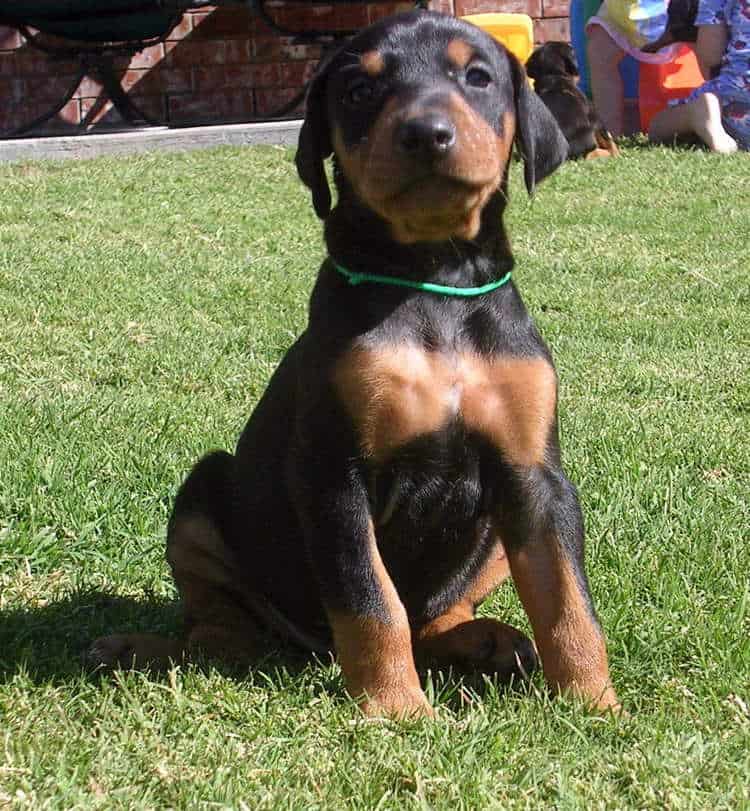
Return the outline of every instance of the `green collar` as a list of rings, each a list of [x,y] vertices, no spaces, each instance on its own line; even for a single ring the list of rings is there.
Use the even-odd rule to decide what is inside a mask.
[[[495,290],[507,283],[511,277],[511,270],[498,280],[476,287],[456,287],[425,282],[419,282],[401,278],[376,274],[362,273],[351,271],[341,266],[329,257],[332,265],[352,286],[368,282],[372,283],[405,287],[440,295],[458,297],[476,297]]]

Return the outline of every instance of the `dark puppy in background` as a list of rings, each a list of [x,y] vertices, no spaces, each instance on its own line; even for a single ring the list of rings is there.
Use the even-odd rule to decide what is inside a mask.
[[[250,664],[267,651],[266,629],[314,651],[335,651],[349,692],[367,714],[398,717],[433,714],[414,666],[420,660],[516,680],[536,667],[536,651],[523,632],[490,617],[476,617],[477,606],[511,574],[532,626],[545,677],[553,690],[575,694],[595,708],[617,710],[619,701],[610,683],[605,642],[591,601],[583,561],[583,524],[576,491],[563,472],[557,430],[557,379],[552,360],[509,275],[514,262],[502,220],[513,144],[521,152],[528,191],[565,161],[567,146],[552,116],[531,89],[520,63],[486,33],[458,19],[424,11],[385,19],[355,36],[324,62],[311,85],[295,164],[324,225],[327,252],[312,293],[307,327],[279,364],[232,454],[216,450],[197,463],[177,495],[167,537],[167,556],[183,603],[186,625],[183,640],[134,633],[105,637],[93,644],[89,658],[100,665],[160,665],[197,651]],[[333,154],[337,199],[333,201],[323,161]]]
[[[569,144],[568,159],[618,156],[619,151],[611,135],[601,124],[593,104],[578,88],[579,71],[574,50],[567,42],[552,41],[538,47],[529,58],[526,64],[527,74],[535,81],[534,88],[536,92],[555,117]]]

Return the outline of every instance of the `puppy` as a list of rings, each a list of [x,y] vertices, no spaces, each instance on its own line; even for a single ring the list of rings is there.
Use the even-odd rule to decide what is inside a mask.
[[[553,117],[531,89],[519,61],[487,34],[459,19],[428,12],[413,12],[383,20],[358,34],[324,61],[312,83],[295,163],[324,227],[327,252],[312,293],[307,327],[279,364],[232,453],[216,451],[199,460],[179,490],[168,530],[167,555],[187,620],[183,640],[128,634],[100,638],[91,649],[91,660],[102,665],[159,664],[197,651],[250,664],[263,653],[266,630],[315,651],[336,651],[348,691],[366,714],[398,717],[432,714],[415,666],[420,660],[503,679],[522,679],[538,662],[534,645],[522,632],[494,618],[476,616],[477,606],[511,574],[531,623],[546,679],[553,690],[573,693],[599,709],[617,709],[618,701],[610,682],[604,638],[593,607],[583,563],[583,525],[576,491],[562,469],[557,429],[557,378],[550,356],[511,278],[512,256],[503,223],[512,148],[520,150],[528,192],[564,161],[568,146]],[[333,200],[324,161],[332,155],[337,196]]]
[[[574,50],[567,42],[549,42],[535,49],[526,64],[526,72],[534,81],[535,91],[550,110],[564,134],[569,145],[568,159],[618,156],[619,151],[611,135],[602,125],[591,101],[579,90],[577,83],[579,72]]]

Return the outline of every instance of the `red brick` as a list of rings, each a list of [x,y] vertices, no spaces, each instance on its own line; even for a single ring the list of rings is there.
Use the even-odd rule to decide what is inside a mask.
[[[251,88],[255,83],[257,79],[256,66],[252,65],[227,65],[223,71],[223,86],[227,88]],[[196,75],[196,88],[200,90],[201,88]]]
[[[192,95],[186,96],[168,96],[168,122],[173,123],[183,123],[200,120],[205,121],[217,118],[219,114],[217,109],[215,97],[196,97]]]
[[[184,13],[179,21],[166,37],[167,41],[179,40],[183,39],[191,34],[193,22],[192,15]]]
[[[8,111],[0,111],[0,131],[5,131],[29,124],[35,119],[48,112],[52,106],[51,104],[27,103]],[[70,132],[80,121],[80,106],[78,100],[69,101],[58,114],[41,126],[32,130],[29,134],[38,134],[46,132]]]
[[[225,41],[225,62],[228,64],[243,64],[251,61],[252,49],[252,43],[251,39],[235,39]]]
[[[76,97],[92,97],[97,96],[102,92],[103,86],[98,80],[90,76],[85,76],[81,82],[75,94]]]
[[[380,4],[372,4],[367,6],[368,19],[368,23],[374,23],[388,16],[410,10],[414,8],[413,3],[384,3]]]
[[[199,38],[218,39],[249,38],[254,30],[254,15],[249,8],[236,8],[226,7],[215,11],[206,13],[197,13],[193,15],[193,36]]]
[[[23,38],[17,28],[1,25],[0,26],[0,50],[8,50],[21,47],[23,42]]]
[[[70,75],[72,80],[74,75],[80,72],[82,66],[80,60],[72,58],[65,58],[51,57],[44,63],[46,68],[47,73],[57,75]],[[19,58],[23,59],[27,52],[27,48],[18,51]]]
[[[57,114],[56,118],[61,122],[69,124],[76,125],[80,122],[81,118],[80,111],[80,102],[76,99],[70,99]]]
[[[294,38],[286,37],[277,37],[276,41],[278,45],[278,52],[281,59],[286,60],[319,60],[321,55],[321,46],[312,44],[297,44]]]
[[[226,60],[226,42],[220,40],[214,41],[197,41],[188,40],[184,41],[166,43],[166,61],[168,66],[192,66],[212,64],[224,64]]]
[[[192,69],[193,81],[193,85],[196,95],[205,95],[210,92],[224,88],[226,84],[226,78],[223,66],[197,66]]]
[[[0,77],[18,76],[17,57],[16,51],[0,52]]]
[[[140,95],[135,93],[128,96],[135,106],[145,114],[154,119],[161,122],[166,121],[165,106],[165,97],[163,94],[151,95]]]
[[[23,123],[23,121],[19,113],[14,110],[5,110],[0,104],[0,133],[4,133],[13,130],[18,126]]]
[[[150,46],[135,54],[129,59],[124,56],[122,67],[133,69],[152,68],[158,64],[164,59],[165,53],[165,48],[163,42]]]
[[[92,110],[94,110],[92,121],[100,121],[107,115],[110,110],[114,109],[111,101],[101,96],[85,98],[80,99],[81,113],[82,122],[87,116],[92,115]]]
[[[20,79],[12,77],[10,78],[0,78],[0,107],[6,109],[16,108],[27,101],[24,82]]]
[[[430,0],[428,4],[428,8],[433,11],[446,14],[455,15],[455,5],[454,0]]]
[[[535,24],[534,29],[535,43],[540,44],[549,41],[570,41],[570,31],[569,20],[566,18],[558,18],[554,19],[550,19],[538,20]]]
[[[272,64],[267,65],[230,65],[225,67],[224,72],[224,86],[228,88],[243,88],[248,89],[265,83],[274,85],[278,83],[278,65]]]
[[[282,47],[280,38],[277,36],[261,37],[255,36],[251,42],[252,50],[251,52],[253,61],[272,61],[281,59],[281,51]]]
[[[270,9],[270,16],[281,26],[293,32],[303,32],[307,30],[355,30],[365,27],[368,23],[367,7],[361,4],[351,5],[322,6],[312,5],[290,5],[277,9]]]
[[[86,126],[95,128],[99,125],[107,125],[128,123],[115,108],[110,100],[102,100],[91,98],[81,100],[81,120],[84,120],[94,109],[95,111]],[[132,102],[145,114],[158,121],[165,121],[164,97],[160,95],[130,95]]]
[[[42,78],[32,77],[17,80],[22,86],[24,96],[31,102],[41,102],[45,103],[60,100],[70,88],[72,77],[52,76]]]
[[[280,65],[277,63],[260,63],[254,66],[255,72],[254,87],[277,87],[281,84],[280,75]]]
[[[162,63],[154,70],[158,73],[161,85],[164,91],[173,92],[187,92],[192,90],[194,86],[193,77],[193,69],[186,67],[168,67]]]
[[[252,48],[251,38],[220,39],[208,39],[200,40],[192,38],[179,41],[169,41],[164,44],[169,64],[210,64],[243,63],[251,62]]]
[[[223,102],[224,108],[224,115],[231,120],[240,121],[247,120],[255,115],[255,108],[253,94],[251,90],[247,89],[226,94]]]
[[[360,29],[368,25],[368,11],[366,6],[357,3],[352,5],[335,6],[331,8],[330,14],[321,15],[333,22],[333,28]]]
[[[255,102],[256,114],[259,116],[267,116],[274,113],[294,98],[299,91],[295,89],[290,88],[288,89],[262,90],[255,90]],[[296,110],[301,112],[303,108],[302,100]]]
[[[43,52],[31,47],[26,47],[16,51],[16,55],[18,75],[25,76],[45,76],[50,74],[59,73],[63,70],[62,65],[58,64]]]
[[[253,95],[250,91],[234,90],[227,90],[213,93],[209,96],[169,96],[169,121],[175,123],[186,123],[211,121],[246,120],[252,117],[254,113]]]
[[[139,94],[144,95],[158,94],[163,92],[163,88],[161,78],[161,74],[156,70],[127,70],[120,79],[120,84],[123,90],[128,93],[134,90]]]
[[[547,18],[560,18],[569,16],[569,0],[542,0],[542,17]]]
[[[305,61],[303,62],[289,62],[280,64],[280,85],[284,87],[301,87],[311,79],[317,66],[317,61]]]
[[[494,12],[498,10],[498,5],[497,0],[455,0],[455,8],[457,16],[463,16],[471,14]],[[527,14],[533,18],[541,17],[542,9],[542,0],[505,0],[502,4],[502,11],[509,13],[520,13]]]

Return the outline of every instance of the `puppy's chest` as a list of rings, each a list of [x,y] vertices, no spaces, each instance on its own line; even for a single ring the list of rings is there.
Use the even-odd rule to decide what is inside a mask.
[[[401,447],[420,437],[457,427],[480,434],[512,464],[533,465],[542,461],[555,413],[556,377],[552,366],[543,357],[484,356],[470,350],[429,350],[415,343],[403,342],[394,345],[356,346],[343,355],[336,364],[333,375],[334,388],[357,429],[362,454],[379,464],[386,461]]]

